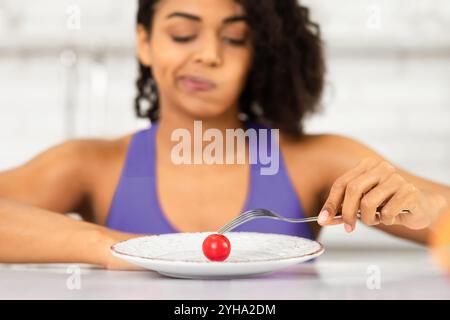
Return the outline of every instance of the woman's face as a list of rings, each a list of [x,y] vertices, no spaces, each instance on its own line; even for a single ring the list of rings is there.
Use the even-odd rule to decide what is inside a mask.
[[[219,116],[228,112],[238,112],[237,101],[244,87],[251,65],[253,54],[249,27],[243,17],[245,13],[240,5],[231,0],[161,0],[156,7],[155,14],[150,36],[146,32],[145,28],[138,27],[138,52],[141,62],[151,68],[159,90],[160,104],[162,113],[174,111],[187,113],[197,119]],[[203,78],[208,84],[196,81],[189,77],[196,77]],[[163,110],[168,108],[176,110]]]

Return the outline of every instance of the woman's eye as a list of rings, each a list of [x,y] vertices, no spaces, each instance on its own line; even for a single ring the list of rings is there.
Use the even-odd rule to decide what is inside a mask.
[[[245,45],[246,41],[246,39],[240,39],[224,38],[224,40],[232,45],[238,46],[242,46]],[[195,37],[196,36],[177,37],[174,36],[172,37],[174,41],[182,43],[188,42],[194,39]]]
[[[246,41],[246,39],[234,39],[228,38],[230,39],[226,39],[230,44],[238,46],[242,46],[245,45]]]
[[[175,37],[172,37],[174,41],[179,42],[187,42],[195,38],[195,36],[178,37],[173,36]]]

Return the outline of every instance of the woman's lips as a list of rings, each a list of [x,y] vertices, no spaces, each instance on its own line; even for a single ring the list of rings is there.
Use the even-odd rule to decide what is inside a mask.
[[[182,85],[188,90],[191,91],[208,91],[213,89],[217,86],[213,82],[203,78],[194,76],[182,76],[180,80]]]

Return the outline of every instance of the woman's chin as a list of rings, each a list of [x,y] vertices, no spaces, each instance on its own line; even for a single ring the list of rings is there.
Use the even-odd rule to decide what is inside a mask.
[[[185,107],[184,110],[185,112],[195,119],[201,120],[202,119],[207,119],[216,118],[222,116],[226,111],[226,109],[218,108],[216,107],[218,106],[204,105],[198,105],[194,107]]]

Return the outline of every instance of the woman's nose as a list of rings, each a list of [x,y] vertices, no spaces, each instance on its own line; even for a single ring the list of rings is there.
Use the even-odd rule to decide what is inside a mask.
[[[195,61],[201,63],[211,66],[217,66],[222,64],[222,56],[221,47],[220,43],[216,37],[209,37],[204,40],[196,56]]]

